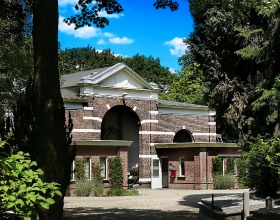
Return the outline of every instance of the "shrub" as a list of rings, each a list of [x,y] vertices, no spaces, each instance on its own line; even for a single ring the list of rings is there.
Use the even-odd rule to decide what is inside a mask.
[[[234,175],[235,173],[235,158],[231,157],[228,157],[227,161],[226,170],[226,174],[229,174]]]
[[[83,197],[89,196],[92,191],[94,187],[94,182],[91,180],[84,179],[80,179],[76,181],[76,195],[79,196],[85,196]]]
[[[218,157],[214,157],[212,160],[213,169],[212,172],[213,172],[213,176],[218,175],[223,173],[223,163],[222,158]]]
[[[94,187],[93,190],[95,195],[102,195],[103,193],[103,181],[101,175],[101,164],[99,163],[96,163],[92,164],[92,174]]]
[[[111,189],[122,189],[123,187],[123,174],[122,169],[121,158],[117,156],[118,157],[112,157],[108,159],[109,167],[109,179],[111,187]]]
[[[36,210],[36,206],[41,206],[46,209],[55,202],[53,199],[54,195],[63,196],[59,190],[59,184],[53,182],[51,183],[43,182],[40,177],[45,173],[42,170],[37,168],[36,162],[30,160],[29,153],[18,152],[6,158],[0,158],[0,191],[1,211],[12,211],[16,213],[21,217],[25,219],[39,219],[38,214]],[[0,150],[3,145],[3,142],[0,142]]]
[[[232,175],[226,175],[224,176],[220,174],[216,175],[213,178],[214,189],[231,189],[234,185],[235,181],[235,177]]]
[[[246,160],[242,157],[236,161],[238,176],[238,182],[239,188],[245,188],[247,187],[246,182]]]
[[[257,194],[264,197],[271,196],[275,196],[280,187],[279,182],[279,174],[277,169],[273,165],[271,160],[274,159],[277,161],[277,157],[279,157],[280,148],[279,150],[280,140],[277,138],[267,139],[263,139],[263,137],[258,137],[254,139],[249,143],[250,150],[244,154],[246,161],[250,161],[246,165],[247,170],[246,177],[246,184],[252,189],[256,190]],[[279,164],[280,159],[277,163]]]

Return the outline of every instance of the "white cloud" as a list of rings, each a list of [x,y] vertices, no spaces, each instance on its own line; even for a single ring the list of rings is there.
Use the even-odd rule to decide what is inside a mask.
[[[174,49],[170,49],[170,50],[171,55],[177,56],[181,56],[186,53],[185,52],[187,49],[187,45],[183,42],[183,38],[176,37],[174,38],[170,41],[165,42],[165,46],[166,45],[174,47]]]
[[[103,39],[99,39],[97,43],[99,45],[104,45],[108,43]]]
[[[119,56],[123,58],[126,58],[130,56],[126,55],[118,54],[114,53],[113,55],[116,57],[120,57]]]
[[[102,17],[111,18],[116,18],[117,19],[121,17],[119,16],[124,16],[124,14],[119,14],[113,13],[115,14],[109,14],[105,11],[100,11],[98,14],[98,16]]]
[[[169,71],[173,74],[177,73],[176,72],[175,69],[171,68],[169,68]]]
[[[126,37],[119,38],[121,37],[116,37],[114,38],[110,38],[109,41],[110,43],[115,44],[130,44],[134,42],[134,40],[132,39],[130,39]]]
[[[103,35],[105,37],[113,38],[115,35],[115,34],[107,32],[104,32]]]
[[[77,38],[81,38],[86,39],[94,37],[99,36],[102,34],[101,30],[97,29],[98,28],[90,27],[86,26],[78,29],[76,31],[73,24],[69,25],[64,22],[63,21],[64,17],[60,16],[59,19],[59,31],[60,31],[67,34],[72,35]]]

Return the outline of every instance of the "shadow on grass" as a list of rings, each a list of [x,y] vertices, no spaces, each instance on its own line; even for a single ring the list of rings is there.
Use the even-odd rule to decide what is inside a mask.
[[[198,214],[200,213],[196,213],[185,211],[173,211],[151,210],[128,209],[111,209],[91,208],[78,207],[74,208],[68,208],[64,209],[64,220],[92,220],[90,219],[98,220],[127,219],[139,220],[146,219],[144,220],[155,219],[169,219],[167,220],[194,219],[198,220],[200,219],[205,219]]]

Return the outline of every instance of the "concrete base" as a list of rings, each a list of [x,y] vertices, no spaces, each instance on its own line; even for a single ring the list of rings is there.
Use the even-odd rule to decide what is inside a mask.
[[[240,220],[244,218],[243,213],[243,199],[242,194],[236,194],[234,195],[228,195],[224,196],[214,197],[214,201],[213,203],[212,198],[204,199],[203,198],[199,204],[198,202],[199,206],[200,213],[206,216],[213,218],[213,219],[222,220],[226,219],[227,220]],[[265,207],[265,202],[257,200],[250,200],[249,203],[250,208],[250,212],[260,209]]]

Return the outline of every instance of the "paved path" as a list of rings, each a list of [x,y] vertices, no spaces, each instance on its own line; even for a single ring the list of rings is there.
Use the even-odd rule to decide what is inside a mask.
[[[77,220],[91,220],[89,219],[100,220],[127,219],[168,219],[172,220],[189,219],[207,219],[200,216],[197,203],[203,198],[210,198],[212,193],[222,195],[222,194],[237,193],[243,192],[239,190],[192,190],[170,189],[158,189],[154,190],[148,189],[139,189],[139,196],[111,197],[65,197],[64,213],[65,219],[70,220],[74,219]]]

